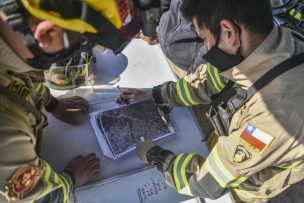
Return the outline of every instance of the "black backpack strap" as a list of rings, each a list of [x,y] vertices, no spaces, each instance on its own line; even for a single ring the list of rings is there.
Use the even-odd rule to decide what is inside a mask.
[[[229,81],[228,83],[227,83],[222,91],[214,95],[212,95],[212,99],[211,106],[217,106],[221,104],[222,102],[226,102],[231,98],[237,93],[237,88],[234,86],[235,84],[236,83],[230,80]]]
[[[0,94],[4,95],[5,97],[14,102],[18,103],[18,104],[26,109],[32,113],[34,113],[33,114],[39,123],[42,119],[42,116],[40,111],[36,109],[33,105],[18,95],[17,95],[10,91],[5,87],[1,85],[0,86]]]
[[[236,98],[231,101],[235,109],[239,108],[246,102],[257,92],[267,85],[268,84],[273,80],[282,74],[298,66],[303,63],[304,63],[304,52],[302,53],[294,56],[282,62],[270,70],[266,73],[253,84],[247,91],[241,89],[238,93],[241,92],[243,98],[241,101],[240,98]]]

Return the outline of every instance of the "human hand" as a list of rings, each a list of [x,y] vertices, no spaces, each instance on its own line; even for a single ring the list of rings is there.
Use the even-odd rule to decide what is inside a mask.
[[[116,102],[119,104],[128,104],[129,102],[129,100],[133,99],[137,101],[141,101],[152,100],[153,98],[152,93],[152,89],[150,88],[146,89],[129,89],[125,91],[124,90],[117,99]]]
[[[139,157],[144,163],[148,163],[146,155],[149,150],[154,146],[156,146],[156,145],[152,140],[148,140],[144,142],[142,142],[137,144],[136,149],[137,154]]]
[[[75,186],[77,187],[81,186],[98,178],[100,173],[100,162],[99,158],[96,157],[96,154],[92,153],[91,153],[86,156],[82,156],[80,155],[75,158],[71,160],[65,168],[65,170],[69,170],[74,176],[75,180]]]
[[[145,41],[150,45],[154,45],[159,43],[159,41],[157,33],[156,33],[152,36],[150,37],[146,36],[141,32],[139,36],[139,38]]]
[[[88,101],[81,97],[77,96],[72,96],[74,97],[64,98],[58,99],[58,103],[55,109],[52,113],[53,116],[58,119],[71,124],[77,124],[87,119],[89,112],[89,106]]]

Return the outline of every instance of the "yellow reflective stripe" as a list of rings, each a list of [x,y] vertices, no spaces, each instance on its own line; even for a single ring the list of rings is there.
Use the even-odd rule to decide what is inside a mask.
[[[191,103],[193,105],[199,104],[193,101],[195,100],[193,100],[190,92],[188,87],[188,83],[184,78],[183,80],[183,84],[185,91],[186,95],[188,99]]]
[[[178,80],[180,81],[177,81],[176,86],[178,96],[180,99],[184,104],[184,105],[189,106],[190,106],[189,103],[186,102],[183,96],[181,91],[180,82],[182,80]]]
[[[302,16],[302,15],[303,14],[299,13],[294,16],[297,20],[301,20]]]
[[[214,67],[213,67],[216,79],[218,83],[221,87],[222,90],[225,86],[222,82],[219,76],[218,69]]]
[[[237,187],[248,178],[243,176],[237,177],[233,176],[226,168],[220,159],[217,147],[214,147],[212,151],[208,157],[205,163],[205,166],[210,173],[220,185],[220,186],[224,188],[231,187]]]
[[[222,91],[221,90],[217,85],[213,76],[211,72],[211,68],[209,62],[207,65],[207,70],[212,81],[213,86],[215,87],[218,92]]]
[[[296,19],[299,20],[301,20],[302,16],[302,14],[300,12],[295,15],[294,16],[295,10],[294,8],[290,10],[289,13],[291,15]]]
[[[43,84],[43,89],[41,93],[43,95],[44,95],[46,91],[46,88]]]
[[[304,161],[295,161],[297,162],[289,163],[284,163],[276,166],[276,167],[284,169],[290,169],[298,167],[303,164],[304,164]]]
[[[50,179],[51,169],[49,165],[44,162],[43,161],[43,165],[45,169],[45,173],[44,174],[43,179],[45,186],[44,190],[41,196],[42,197],[46,195],[51,192],[52,188],[53,190],[53,185],[50,181]]]
[[[186,194],[194,196],[193,195],[189,187],[189,183],[187,179],[186,172],[186,168],[188,164],[192,158],[195,154],[192,153],[188,155],[187,156],[185,160],[182,165],[181,170],[182,179],[184,184],[185,189],[184,189],[183,187],[182,191],[187,192],[182,194]],[[185,190],[187,190],[185,191],[183,190]]]
[[[247,191],[238,189],[234,189],[234,191],[238,194],[236,195],[243,197],[241,198],[249,200],[260,199],[266,199],[274,197],[275,196],[270,195],[266,196],[256,195]]]
[[[54,176],[54,181],[60,185],[61,187],[62,185],[64,199],[64,203],[68,203],[69,202],[68,199],[70,198],[67,198],[67,189],[64,185],[63,180],[62,182],[61,177],[60,179],[58,175],[60,174],[55,173]]]
[[[42,83],[39,83],[36,88],[36,92],[38,92],[40,90]]]
[[[58,174],[61,178],[62,181],[63,179],[64,185],[63,185],[66,189],[66,193],[65,193],[67,197],[67,202],[70,202],[70,187],[71,187],[69,183],[66,179],[64,175],[60,174]]]
[[[180,191],[181,189],[180,182],[178,178],[178,176],[177,167],[180,160],[184,154],[179,154],[176,158],[174,162],[174,166],[173,171],[174,180],[177,191]]]

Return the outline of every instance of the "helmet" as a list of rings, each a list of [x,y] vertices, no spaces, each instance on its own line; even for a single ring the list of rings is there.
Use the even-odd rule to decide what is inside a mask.
[[[44,71],[45,78],[46,84],[49,88],[60,90],[64,90],[73,89],[85,83],[91,82],[90,80],[92,76],[93,67],[95,62],[93,55],[92,46],[89,44],[85,44],[80,46],[77,50],[75,50],[70,58],[60,62],[53,63],[49,69]]]
[[[106,47],[112,49],[115,53],[119,53],[128,43],[133,35],[137,34],[139,30],[139,24],[136,17],[132,15],[128,0],[43,0],[0,0],[0,8],[5,15],[6,20],[14,30],[20,32],[23,40],[35,57],[33,60],[27,61],[33,66],[41,69],[47,69],[54,61],[59,62],[66,59],[74,50],[78,44],[58,53],[52,55],[46,54],[42,51],[38,43],[35,39],[28,25],[27,21],[28,17],[33,16],[39,19],[51,21],[55,25],[62,28],[66,31],[68,37],[74,35],[71,33],[79,33],[87,40],[94,44],[98,44]]]

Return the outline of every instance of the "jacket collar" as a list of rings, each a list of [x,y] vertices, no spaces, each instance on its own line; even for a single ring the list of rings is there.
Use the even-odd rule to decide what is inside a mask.
[[[242,88],[247,89],[258,79],[268,71],[281,62],[285,60],[294,54],[294,42],[290,30],[286,28],[273,26],[275,27],[272,30],[262,43],[243,61],[238,65],[222,73],[221,74],[227,78],[239,84]]]

